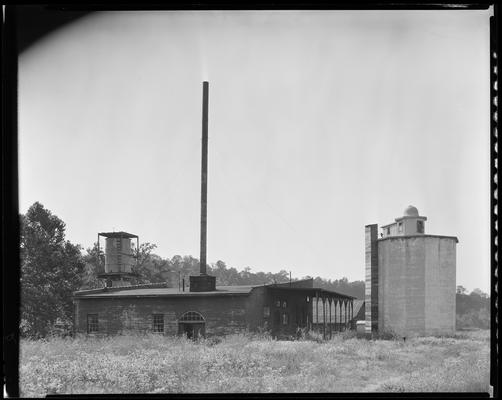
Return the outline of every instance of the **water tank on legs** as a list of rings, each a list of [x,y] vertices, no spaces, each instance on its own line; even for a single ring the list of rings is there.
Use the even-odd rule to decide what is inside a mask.
[[[135,262],[131,246],[131,238],[127,237],[107,237],[105,241],[105,273],[130,273]]]
[[[135,275],[133,272],[133,267],[136,263],[136,259],[134,255],[131,240],[136,238],[136,245],[139,249],[139,239],[137,235],[132,234],[125,232],[103,232],[98,234],[98,249],[99,251],[100,242],[99,240],[101,236],[105,237],[105,259],[104,272],[97,277],[115,281],[122,281],[123,279],[127,279]]]

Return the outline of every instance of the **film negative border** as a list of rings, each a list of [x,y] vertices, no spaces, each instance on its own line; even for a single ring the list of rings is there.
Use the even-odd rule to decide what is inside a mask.
[[[490,382],[493,388],[493,396],[498,397],[500,378],[499,372],[500,368],[499,361],[499,306],[498,297],[499,289],[498,266],[498,77],[499,43],[498,34],[500,10],[496,3],[494,6],[494,14],[490,18],[490,155],[490,215],[491,237],[491,269],[492,273],[491,286],[491,307],[492,311],[491,324],[491,373]]]

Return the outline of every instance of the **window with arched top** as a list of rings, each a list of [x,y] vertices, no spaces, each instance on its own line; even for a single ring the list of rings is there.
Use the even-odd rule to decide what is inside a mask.
[[[187,312],[186,312],[180,317],[179,322],[205,322],[205,320],[203,316],[199,313],[195,311],[189,311]]]

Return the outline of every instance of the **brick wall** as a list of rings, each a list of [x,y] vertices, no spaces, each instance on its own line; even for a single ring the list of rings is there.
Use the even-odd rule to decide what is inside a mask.
[[[247,329],[246,312],[248,296],[237,295],[239,296],[183,297],[143,297],[75,298],[75,309],[76,333],[87,333],[87,314],[98,314],[99,334],[117,334],[130,330],[140,332],[147,332],[152,330],[153,320],[152,314],[164,314],[164,334],[177,334],[178,330],[177,320],[187,311],[197,311],[206,319],[205,330],[207,336],[241,332]]]
[[[366,316],[366,332],[369,333],[378,329],[378,298],[379,294],[378,289],[379,285],[378,254],[378,244],[377,240],[378,236],[378,225],[374,224],[365,226],[365,302],[366,306],[365,310]]]
[[[152,331],[153,325],[153,314],[164,314],[164,334],[173,335],[178,334],[178,320],[182,314],[188,311],[198,311],[205,319],[205,330],[206,336],[231,334],[247,330],[255,331],[261,328],[268,329],[274,334],[295,334],[298,323],[302,326],[306,325],[308,321],[312,322],[312,313],[311,304],[306,302],[306,298],[303,294],[264,287],[255,287],[249,295],[219,296],[145,297],[119,297],[93,298],[78,297],[74,299],[75,309],[75,332],[82,334],[87,333],[87,314],[98,314],[99,331],[96,335],[117,334],[129,331],[146,332]],[[276,322],[274,318],[276,312],[288,314],[288,322],[285,326],[282,321]],[[265,318],[264,311],[265,306],[269,311],[269,316]],[[274,302],[281,300],[281,304],[278,308]],[[283,307],[284,300],[287,305]]]

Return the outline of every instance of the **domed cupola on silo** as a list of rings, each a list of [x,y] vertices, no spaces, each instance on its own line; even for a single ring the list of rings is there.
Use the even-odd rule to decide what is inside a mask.
[[[417,208],[412,205],[408,205],[405,209],[402,217],[395,218],[395,222],[381,227],[382,231],[381,236],[384,237],[393,236],[397,236],[420,235],[425,233],[425,222],[428,218],[424,216],[420,216]]]
[[[410,235],[425,234],[425,222],[428,218],[424,216],[420,216],[417,208],[411,205],[405,208],[405,209],[402,217],[394,219],[397,224],[397,228],[398,234],[405,235],[403,236]]]
[[[418,217],[419,215],[418,210],[415,206],[409,205],[404,211],[403,216],[412,217]]]
[[[105,258],[104,273],[99,274],[98,278],[105,280],[107,287],[114,286],[122,286],[128,283],[130,279],[138,275],[133,272],[133,268],[136,264],[137,260],[133,253],[133,249],[131,243],[131,239],[136,239],[136,248],[139,249],[139,236],[125,232],[103,232],[98,234],[98,254],[100,247],[100,237],[105,237]]]

